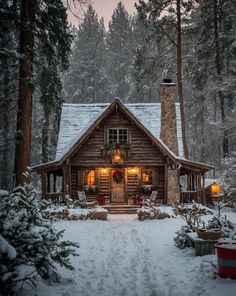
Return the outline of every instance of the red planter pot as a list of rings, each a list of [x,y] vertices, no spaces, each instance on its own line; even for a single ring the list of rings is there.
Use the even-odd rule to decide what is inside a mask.
[[[217,253],[218,269],[220,277],[225,278],[229,278],[236,279],[236,242],[220,242],[215,245],[216,253]]]
[[[105,196],[103,195],[99,195],[98,198],[98,202],[100,206],[103,205],[105,205]]]

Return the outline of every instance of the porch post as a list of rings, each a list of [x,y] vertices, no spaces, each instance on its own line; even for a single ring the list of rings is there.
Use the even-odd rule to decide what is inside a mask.
[[[203,202],[205,205],[205,173],[202,173],[203,182],[202,183],[202,194]]]
[[[71,179],[70,181],[71,175],[71,170],[70,161],[68,158],[63,166],[63,179],[64,191],[64,195],[71,195]]]

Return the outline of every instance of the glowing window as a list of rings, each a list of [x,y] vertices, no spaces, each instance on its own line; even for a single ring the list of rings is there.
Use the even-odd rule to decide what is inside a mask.
[[[85,172],[84,185],[89,186],[94,186],[95,184],[95,170],[86,170]]]
[[[152,185],[153,179],[153,177],[152,170],[151,170],[146,169],[142,170],[142,184],[145,185]]]

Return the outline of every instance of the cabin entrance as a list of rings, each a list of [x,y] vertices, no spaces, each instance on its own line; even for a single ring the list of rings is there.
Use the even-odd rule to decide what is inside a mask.
[[[124,190],[125,174],[123,169],[112,169],[111,172],[111,202],[114,203],[125,203]]]

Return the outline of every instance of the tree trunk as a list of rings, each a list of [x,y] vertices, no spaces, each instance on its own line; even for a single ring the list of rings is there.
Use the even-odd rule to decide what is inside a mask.
[[[33,33],[34,11],[34,0],[21,0],[20,17],[20,53],[22,57],[19,63],[19,90],[18,105],[17,118],[16,141],[15,164],[15,185],[21,185],[28,180],[26,178],[23,174],[27,169],[30,164],[31,158],[31,132],[32,110],[32,95],[33,93],[32,86],[30,86],[30,81],[32,77],[33,67],[33,53],[34,37]]]
[[[42,162],[44,163],[48,162],[48,153],[49,135],[49,122],[50,110],[46,102],[43,106],[44,114],[44,118],[42,134]]]
[[[221,73],[222,75],[221,65],[220,61],[221,61],[220,53],[219,36],[219,32],[218,17],[219,19],[218,12],[218,4],[219,6],[218,0],[214,0],[214,25],[215,45],[215,55],[216,71],[219,78],[221,78]],[[229,149],[228,144],[228,131],[226,128],[225,108],[224,105],[224,95],[222,91],[218,91],[218,94],[220,102],[220,107],[221,117],[223,132],[223,138],[222,142],[223,152],[223,156],[224,158],[228,156]]]
[[[202,102],[201,115],[201,144],[200,157],[200,161],[203,162],[205,161],[205,149],[204,145],[205,141],[204,136],[204,107]]]
[[[178,94],[180,105],[181,120],[182,126],[182,138],[184,151],[184,155],[188,160],[189,156],[187,142],[186,132],[185,115],[184,99],[183,94],[182,70],[182,50],[181,29],[181,1],[177,0],[177,42],[176,46],[177,64],[177,84]]]

